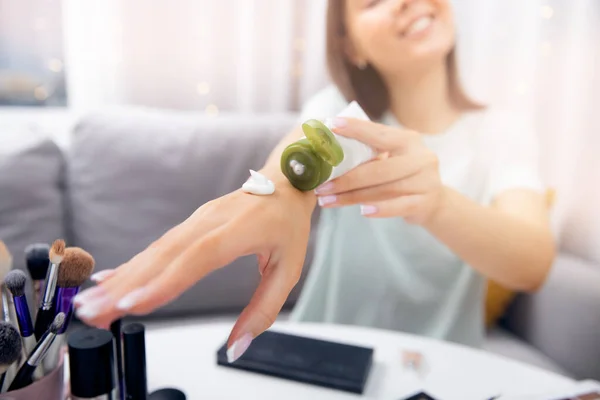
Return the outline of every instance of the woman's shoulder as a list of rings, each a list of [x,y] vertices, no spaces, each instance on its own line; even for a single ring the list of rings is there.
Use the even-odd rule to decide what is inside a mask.
[[[336,115],[348,105],[348,102],[343,95],[335,85],[330,84],[314,94],[304,102],[301,112],[301,120],[312,119],[310,118],[322,119]]]

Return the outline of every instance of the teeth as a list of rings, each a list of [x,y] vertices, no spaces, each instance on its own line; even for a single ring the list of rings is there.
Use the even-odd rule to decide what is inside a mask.
[[[406,31],[405,30],[405,35],[408,35],[420,32],[426,29],[430,26],[432,22],[432,18],[429,16],[425,16],[418,19],[410,25]]]

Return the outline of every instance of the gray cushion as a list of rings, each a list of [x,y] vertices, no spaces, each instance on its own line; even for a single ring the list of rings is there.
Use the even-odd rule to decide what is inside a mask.
[[[563,253],[558,255],[551,272],[543,288],[534,295],[520,295],[510,308],[504,323],[506,327],[547,355],[573,374],[577,379],[600,379],[600,348],[599,344],[600,330],[600,266]]]
[[[202,204],[239,188],[249,175],[248,169],[260,169],[273,147],[295,122],[295,116],[264,116],[224,115],[214,118],[185,113],[139,109],[123,109],[86,117],[76,127],[69,156],[69,198],[72,209],[72,227],[74,243],[88,250],[96,259],[98,270],[116,267],[128,260],[169,229],[185,219]],[[154,316],[176,315],[184,313],[217,312],[244,307],[258,284],[259,276],[255,257],[246,257],[208,276],[174,302],[155,312]],[[297,296],[297,288],[287,303],[293,302]]]
[[[24,248],[33,242],[52,243],[55,239],[65,237],[62,187],[64,186],[64,157],[57,145],[48,137],[28,131],[4,131],[0,129],[2,144],[0,148],[0,239],[4,240],[13,256],[14,267],[27,271],[24,256]]]
[[[563,375],[568,376],[570,375],[555,362],[528,344],[507,331],[500,328],[494,328],[488,332],[483,349],[492,353],[513,359],[553,372]]]

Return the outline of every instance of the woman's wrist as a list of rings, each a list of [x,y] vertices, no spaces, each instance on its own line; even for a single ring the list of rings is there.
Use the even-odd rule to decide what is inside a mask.
[[[278,167],[267,165],[258,171],[259,172],[271,180],[275,186],[275,195],[287,197],[291,200],[296,200],[304,202],[309,207],[315,208],[317,200],[315,193],[311,191],[304,192],[297,189],[292,185]]]
[[[444,185],[441,190],[437,200],[437,203],[430,215],[424,222],[422,226],[431,232],[443,225],[447,219],[446,216],[451,214],[455,203],[456,197],[459,193]]]

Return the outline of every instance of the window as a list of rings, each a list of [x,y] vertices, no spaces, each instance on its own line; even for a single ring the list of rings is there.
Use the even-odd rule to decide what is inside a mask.
[[[30,106],[34,107],[65,106],[67,101],[63,52],[62,23],[62,13],[61,0],[0,0],[0,106]]]

